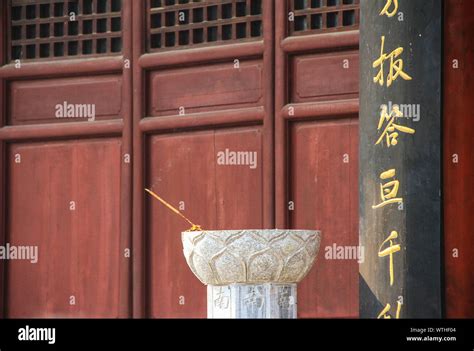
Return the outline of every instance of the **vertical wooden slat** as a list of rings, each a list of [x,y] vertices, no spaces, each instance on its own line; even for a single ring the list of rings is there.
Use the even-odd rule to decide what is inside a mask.
[[[143,52],[142,37],[143,26],[144,4],[143,0],[135,0],[133,4],[132,16],[133,16],[133,73],[133,167],[133,246],[132,254],[133,260],[133,315],[136,319],[145,317],[146,309],[145,303],[146,299],[146,270],[144,249],[143,212],[144,193],[143,136],[138,126],[143,114],[144,109],[143,88],[143,70],[137,63],[139,58]]]
[[[11,43],[11,30],[7,30],[7,26],[10,26],[11,21],[10,18],[10,11],[7,11],[7,7],[10,5],[8,1],[2,1],[2,11],[0,15],[2,18],[2,23],[3,27],[0,27],[2,33],[6,33],[6,40],[5,35],[1,34],[2,47],[0,48],[3,53],[0,59],[3,64],[12,60],[12,45],[8,44],[8,48],[6,43]],[[20,38],[24,38],[25,32],[24,26],[23,25],[20,30]]]
[[[286,100],[287,92],[285,88],[286,84],[286,55],[281,46],[281,41],[286,37],[287,20],[286,1],[277,6],[275,10],[275,45],[276,49],[275,56],[275,203],[276,207],[275,210],[276,228],[287,228],[287,200],[287,162],[286,158],[287,154],[286,145],[286,122],[281,112]]]
[[[5,245],[6,235],[5,213],[6,209],[5,204],[5,191],[6,187],[5,180],[6,169],[5,164],[5,156],[6,152],[5,147],[5,142],[0,139],[0,245]],[[5,47],[5,33],[10,32],[6,30],[7,13],[6,8],[6,2],[2,1],[0,4],[0,66],[3,66],[5,62],[4,60],[6,56]],[[0,260],[0,317],[5,317],[5,269],[4,260]],[[5,81],[0,76],[0,129],[5,125]]]
[[[263,34],[265,45],[263,61],[263,76],[266,78],[264,90],[265,96],[265,112],[263,133],[264,151],[263,159],[266,161],[263,172],[263,198],[264,218],[263,223],[266,228],[274,228],[275,224],[274,208],[275,204],[274,193],[274,188],[275,184],[274,179],[275,175],[274,168],[274,109],[274,102],[273,93],[274,81],[273,77],[274,67],[274,45],[275,47],[273,18],[274,10],[274,0],[265,0],[262,2],[263,10],[262,16],[264,24],[263,27]],[[250,8],[248,8],[248,13],[250,13]]]
[[[451,318],[474,318],[474,237],[472,233],[474,225],[474,154],[474,141],[473,132],[474,126],[471,103],[474,99],[473,63],[474,59],[474,8],[469,0],[447,0],[444,7],[445,11],[444,26],[445,35],[444,52],[444,116],[443,120],[444,172],[444,241],[446,317]]]
[[[132,0],[125,0],[122,2],[123,52],[124,61],[123,74],[123,82],[122,89],[123,93],[122,118],[124,122],[124,127],[122,135],[122,168],[121,187],[122,191],[121,202],[121,243],[120,247],[121,253],[121,273],[120,290],[121,294],[120,301],[121,306],[120,313],[122,317],[132,317],[132,288],[131,271],[133,256],[125,257],[124,253],[127,248],[131,254],[132,243],[132,181],[133,177],[132,170],[133,165],[132,161],[133,147],[132,143],[133,111],[133,93],[132,89],[133,83],[133,69],[131,64],[133,59],[132,34]],[[126,161],[126,155],[130,155]]]

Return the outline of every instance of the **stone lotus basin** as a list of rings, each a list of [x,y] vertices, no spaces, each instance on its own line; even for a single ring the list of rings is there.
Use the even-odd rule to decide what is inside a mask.
[[[311,268],[319,250],[321,235],[320,231],[302,230],[275,230],[231,230],[182,232],[183,251],[187,262],[192,271],[201,282],[206,285],[226,285],[238,283],[247,284],[276,283],[298,283],[304,278]]]

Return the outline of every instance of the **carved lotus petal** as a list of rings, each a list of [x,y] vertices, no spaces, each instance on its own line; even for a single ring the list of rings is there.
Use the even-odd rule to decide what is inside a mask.
[[[290,235],[286,235],[276,239],[272,242],[272,248],[277,249],[282,253],[280,254],[287,257],[290,256],[296,252],[304,246],[304,241],[298,237],[294,237]]]
[[[248,268],[248,279],[252,281],[259,282],[266,282],[275,281],[279,275],[282,269],[283,265],[283,260],[279,258],[275,255],[269,250],[258,253],[253,256],[249,259]]]
[[[299,278],[299,277],[305,275],[308,264],[308,260],[310,259],[303,247],[302,249],[292,255],[287,261],[284,267],[281,275],[279,280],[286,282],[291,282],[295,276]]]
[[[242,258],[232,254],[230,250],[226,249],[220,254],[211,259],[211,264],[215,269],[219,283],[225,285],[230,284],[235,281],[244,281],[246,276],[246,268],[244,260]]]
[[[202,283],[207,284],[204,282],[214,279],[215,274],[212,270],[210,265],[207,259],[197,254],[192,253],[190,257],[187,262],[193,272],[198,278]]]
[[[312,256],[316,254],[319,249],[320,243],[320,236],[314,235],[316,236],[311,237],[306,240],[306,242],[305,246],[307,250],[309,255]]]
[[[219,253],[223,248],[222,241],[217,238],[213,236],[207,236],[203,235],[198,238],[198,240],[195,240],[194,243],[195,252],[199,253],[202,257],[212,257]]]

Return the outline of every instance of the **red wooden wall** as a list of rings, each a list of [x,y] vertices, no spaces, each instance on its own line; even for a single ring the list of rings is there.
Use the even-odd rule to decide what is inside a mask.
[[[262,134],[260,130],[252,127],[186,132],[151,136],[148,141],[149,152],[146,160],[149,167],[146,177],[148,183],[168,200],[177,205],[182,201],[184,205],[184,214],[205,228],[221,229],[228,228],[263,228],[262,161],[255,170],[244,166],[237,167],[216,165],[216,155],[219,150],[239,150],[245,145],[246,149],[258,151],[258,155],[262,155]],[[158,202],[150,200],[147,216],[147,248],[149,276],[148,300],[150,317],[205,317],[207,309],[206,304],[206,289],[192,274],[183,257],[180,231],[188,229],[189,225]]]
[[[474,9],[470,1],[456,0],[449,0],[445,2],[444,85],[444,124],[443,128],[444,144],[444,203],[445,281],[446,316],[450,318],[474,318],[474,243],[472,232],[474,225],[474,218],[473,214],[474,206],[474,166],[474,139],[472,135],[474,124],[472,109],[470,105],[474,97],[473,65],[474,59]]]
[[[323,232],[323,238],[317,262],[307,278],[298,287],[298,307],[300,317],[358,317],[358,293],[358,263],[354,260],[330,260],[325,258],[325,246],[358,246],[358,185],[357,178],[358,130],[357,119],[334,119],[322,120],[314,122],[301,122],[293,124],[290,138],[292,147],[291,174],[292,178],[291,187],[295,209],[291,215],[291,228],[320,228]],[[350,162],[344,163],[343,158],[346,153]]]
[[[264,228],[303,228],[323,230],[323,240],[318,263],[299,288],[299,317],[358,317],[358,272],[356,260],[325,260],[324,247],[334,245],[358,245],[357,149],[358,93],[358,0],[338,4],[322,1],[320,7],[310,7],[310,2],[262,0],[260,13],[258,0],[223,1],[218,4],[185,3],[182,8],[198,23],[177,23],[180,3],[163,10],[155,0],[122,0],[122,46],[121,53],[75,58],[26,60],[18,70],[8,58],[6,38],[1,36],[0,101],[1,111],[0,128],[1,196],[2,241],[39,243],[44,258],[36,267],[22,262],[9,262],[0,270],[5,298],[1,300],[6,316],[204,317],[206,312],[205,289],[190,272],[182,256],[180,232],[188,228],[186,223],[148,196],[143,189],[147,186],[176,206],[184,205],[184,214],[207,229]],[[97,104],[97,120],[92,123],[53,119],[48,106],[61,101]],[[216,163],[217,152],[225,150],[257,152],[258,165],[255,170],[245,166],[223,166]],[[7,4],[2,2],[1,32],[8,32]],[[78,203],[75,211],[68,210],[70,200]],[[70,295],[76,297],[76,306],[68,305]],[[14,155],[21,154],[22,162],[16,165]],[[288,12],[296,14],[294,20],[288,22]],[[132,247],[131,259],[123,254]],[[133,151],[132,163],[125,161]]]
[[[120,154],[121,144],[120,139],[89,140],[27,143],[21,142],[10,145],[6,159],[14,160],[16,155],[21,155],[21,163],[10,163],[8,178],[9,189],[7,203],[8,213],[7,224],[8,242],[13,245],[38,245],[38,263],[32,264],[28,261],[12,261],[8,263],[6,286],[7,317],[120,317],[120,262],[123,256],[120,251]],[[70,210],[70,201],[75,201],[75,210]],[[75,298],[75,305],[70,305],[70,296]]]
[[[310,8],[311,4],[298,1],[289,1],[287,6],[281,2],[276,11],[275,101],[276,145],[275,150],[276,168],[276,224],[277,228],[318,229],[322,230],[322,241],[317,263],[298,287],[298,317],[341,318],[353,318],[358,316],[358,264],[356,260],[327,260],[324,255],[326,246],[358,246],[358,20],[357,0],[350,4],[320,9]],[[288,12],[295,13],[295,22],[288,22]],[[353,15],[352,21],[341,21],[348,13]]]

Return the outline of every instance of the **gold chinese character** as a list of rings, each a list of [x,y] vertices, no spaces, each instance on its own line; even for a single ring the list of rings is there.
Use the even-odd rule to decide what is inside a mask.
[[[392,317],[387,313],[390,311],[391,307],[391,305],[387,303],[387,304],[383,310],[380,313],[377,318],[378,319],[382,319],[380,318],[387,319],[391,319]],[[400,301],[397,301],[397,307],[395,319],[399,319],[400,317],[401,307],[402,305]]]
[[[398,105],[394,105],[389,115],[387,112],[387,105],[382,105],[381,111],[381,115],[379,121],[377,130],[380,130],[383,126],[386,121],[387,123],[382,134],[375,144],[376,145],[380,144],[385,137],[387,147],[394,146],[398,144],[398,140],[397,139],[399,135],[397,131],[409,134],[414,134],[415,130],[407,127],[396,124],[395,123],[396,118],[402,117],[403,115],[400,110]]]
[[[374,83],[379,83],[382,87],[384,84],[384,62],[388,59],[390,59],[390,64],[389,73],[387,77],[387,87],[391,86],[393,81],[394,81],[400,76],[406,80],[413,80],[410,76],[403,71],[403,59],[394,60],[403,53],[404,49],[400,47],[394,50],[388,55],[384,53],[385,36],[381,36],[381,53],[379,58],[373,62],[373,68],[376,68],[380,66],[380,70],[374,79]]]
[[[393,240],[397,239],[398,235],[397,231],[392,231],[388,238],[383,242],[379,248],[378,255],[378,257],[383,258],[381,257],[389,256],[389,266],[390,282],[390,286],[392,286],[394,281],[393,262],[393,254],[401,250],[401,248],[399,244],[395,245],[393,245]],[[382,250],[383,246],[388,242],[389,242],[389,247],[385,249]]]
[[[388,204],[397,203],[403,202],[403,198],[397,198],[398,191],[399,187],[399,180],[394,180],[384,184],[380,184],[380,195],[382,202],[377,205],[371,207],[374,209],[381,208]],[[396,169],[391,169],[385,172],[380,175],[380,179],[385,180],[395,177],[396,173]]]
[[[398,0],[387,0],[385,7],[384,7],[380,13],[380,15],[385,15],[388,17],[392,17],[397,13],[398,9]],[[389,10],[392,4],[393,6],[393,10],[390,12]]]

